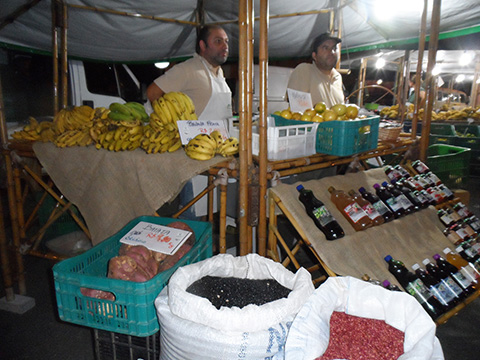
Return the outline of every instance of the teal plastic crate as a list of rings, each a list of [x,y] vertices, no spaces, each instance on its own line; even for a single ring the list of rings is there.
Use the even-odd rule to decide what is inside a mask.
[[[459,124],[455,126],[455,132],[456,134],[454,144],[456,146],[465,147],[469,148],[473,150],[480,150],[480,125],[475,125]]]
[[[378,137],[380,116],[373,116],[365,119],[338,121],[330,121],[318,123],[316,145],[316,152],[319,153],[340,156],[347,156],[375,149],[378,145]]]
[[[468,181],[471,152],[469,148],[460,147],[449,145],[435,144],[428,147],[426,163],[430,170],[438,176],[447,187],[454,189],[465,187]]]
[[[455,128],[453,124],[449,124],[431,123],[430,126],[429,145],[440,144],[455,145]]]
[[[190,220],[180,220],[192,228],[196,237],[196,241],[191,250],[185,255],[171,268],[157,275],[149,281],[143,282],[134,282],[107,278],[108,263],[111,258],[118,255],[118,251],[121,245],[120,239],[141,221],[149,222],[159,225],[167,225],[177,219],[148,216],[141,216],[128,223],[121,231],[82,254],[60,262],[53,267],[53,271],[58,311],[61,320],[102,330],[142,337],[149,336],[158,332],[159,326],[154,301],[160,292],[167,284],[172,274],[180,267],[206,259],[212,256],[212,227],[210,223]],[[115,301],[94,298],[85,296],[81,293],[81,288],[88,288],[111,292],[115,297]]]

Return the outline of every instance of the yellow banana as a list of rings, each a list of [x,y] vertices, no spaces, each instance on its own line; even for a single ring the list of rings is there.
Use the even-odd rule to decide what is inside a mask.
[[[193,138],[195,139],[202,140],[207,142],[214,148],[218,147],[217,146],[217,144],[216,140],[209,135],[208,134],[200,133]]]
[[[187,151],[192,152],[197,152],[199,153],[211,155],[212,157],[215,155],[215,151],[210,148],[205,147],[201,145],[195,144],[187,144],[186,149]]]
[[[196,160],[200,160],[204,161],[205,160],[209,160],[213,158],[215,156],[211,154],[207,154],[196,152],[197,151],[192,151],[186,148],[185,151],[186,155],[191,158]]]
[[[134,141],[136,142],[131,142],[127,148],[128,151],[132,151],[140,147],[140,141]]]
[[[177,93],[173,92],[170,92],[163,95],[164,98],[173,105],[177,114],[178,115],[182,114],[185,110],[184,108],[184,104],[179,102],[177,96],[178,96]]]
[[[173,120],[172,114],[171,114],[164,98],[162,97],[157,100],[159,105],[161,108],[164,115],[167,120],[167,122],[172,122]]]
[[[143,134],[139,133],[134,135],[129,135],[131,136],[127,139],[131,142],[140,141],[140,140],[143,136]]]
[[[173,104],[169,101],[165,99],[164,101],[166,105],[167,106],[172,118],[170,121],[170,122],[175,123],[179,118],[179,116]]]
[[[177,139],[173,144],[171,144],[167,151],[170,152],[174,152],[179,149],[182,145],[181,139]]]
[[[210,133],[210,137],[214,139],[216,143],[216,148],[218,149],[223,145],[224,141],[222,134],[217,130],[214,131]]]
[[[176,135],[175,132],[169,132],[160,140],[161,144],[166,144],[168,143],[175,138]]]
[[[186,111],[191,117],[193,113],[194,114],[195,114],[195,107],[190,97],[184,93],[182,92],[178,92],[179,95],[183,101],[186,107]],[[194,117],[196,120],[196,115],[194,115]],[[191,119],[193,120],[192,117]]]
[[[192,146],[199,146],[203,148],[205,148],[212,152],[214,152],[216,151],[216,147],[212,146],[211,143],[208,142],[204,140],[193,138],[195,139],[191,139],[188,143],[187,146],[191,145]]]
[[[130,147],[131,143],[132,142],[128,139],[124,140],[123,140],[121,144],[120,150],[124,151],[128,149]]]

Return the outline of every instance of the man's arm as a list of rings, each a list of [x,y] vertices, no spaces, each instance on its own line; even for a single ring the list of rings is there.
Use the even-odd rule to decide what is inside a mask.
[[[152,102],[157,99],[163,96],[165,92],[153,82],[148,87],[146,91],[147,98],[148,98],[150,102]]]

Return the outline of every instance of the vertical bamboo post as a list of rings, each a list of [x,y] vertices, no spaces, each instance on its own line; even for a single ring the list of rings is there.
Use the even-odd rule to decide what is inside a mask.
[[[249,202],[256,198],[252,192],[257,190],[251,187],[252,183],[253,173],[252,173],[254,166],[252,154],[252,125],[253,103],[253,81],[254,71],[253,64],[254,42],[254,24],[255,20],[254,13],[254,0],[247,0],[247,6],[248,10],[247,15],[248,20],[247,23],[247,80],[246,86],[247,94],[247,107],[246,111],[248,118],[248,126],[246,127],[248,143],[250,144],[247,148],[247,165],[249,170],[248,179],[249,188],[248,191],[248,196]],[[249,209],[247,212],[246,243],[246,247],[241,254],[245,255],[253,252],[253,239],[252,226],[250,222],[251,216],[250,208],[253,204],[247,204]]]
[[[268,163],[267,158],[267,122],[268,110],[267,93],[268,71],[268,38],[269,16],[269,0],[261,0],[260,5],[260,33],[259,56],[259,80],[258,78],[260,92],[259,97],[260,101],[259,112],[259,154],[264,156],[259,156],[259,197],[260,201],[259,208],[259,221],[257,229],[258,239],[257,253],[262,256],[266,256],[266,237],[267,225],[266,221],[267,205],[266,199],[267,189],[267,167]]]
[[[58,29],[57,24],[58,20],[57,16],[58,13],[57,8],[58,4],[58,0],[56,0],[51,2],[52,22],[52,49],[53,71],[53,98],[54,102],[53,107],[53,115],[55,116],[59,110],[59,87],[58,64]]]
[[[433,4],[431,24],[431,33],[429,43],[428,62],[427,66],[426,87],[426,101],[424,115],[422,123],[422,141],[420,145],[420,160],[426,162],[429,139],[431,118],[433,108],[436,82],[436,76],[431,75],[436,63],[436,54],[438,46],[438,40],[440,20],[440,16],[441,0],[434,0]]]
[[[480,94],[478,90],[479,89],[479,85],[478,81],[480,80],[480,62],[476,62],[474,77],[472,82],[471,93],[470,101],[469,105],[473,107],[477,107],[480,103],[478,101],[478,97]]]
[[[66,108],[68,104],[68,69],[67,46],[67,40],[68,18],[68,11],[67,6],[63,0],[62,2],[61,13],[62,17],[61,30],[62,30],[61,35],[62,56],[61,61],[61,73],[62,95],[62,108]]]
[[[214,210],[213,212],[214,206],[214,190],[208,192],[207,197],[207,203],[208,211],[207,209],[208,218],[208,222],[212,223],[213,225],[213,216]],[[214,175],[209,174],[208,177],[207,187],[210,188],[211,184],[213,184],[214,179]]]
[[[358,95],[357,104],[360,108],[363,107],[363,100],[364,92],[363,87],[365,86],[366,72],[368,59],[366,58],[362,58],[360,68],[358,82],[358,88],[359,90]]]
[[[227,185],[222,183],[219,185],[220,189],[220,204],[221,202],[219,217],[219,229],[220,227],[219,236],[219,253],[225,254],[227,248],[226,243],[226,233],[225,229],[226,229],[227,195]]]
[[[424,0],[424,6],[422,15],[421,20],[421,26],[419,40],[419,47],[417,59],[417,63],[415,83],[415,94],[419,94],[421,79],[421,74],[423,62],[425,44],[427,16],[428,0]],[[420,103],[420,98],[416,95],[416,100],[414,104],[414,110],[412,120],[411,136],[413,140],[416,136],[418,119],[418,115]],[[425,140],[422,136],[421,143],[428,142],[428,138]]]

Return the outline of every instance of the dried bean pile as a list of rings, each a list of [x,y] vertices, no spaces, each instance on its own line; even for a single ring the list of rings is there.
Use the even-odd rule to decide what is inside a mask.
[[[317,360],[347,359],[352,360],[394,360],[404,353],[403,349],[404,333],[380,320],[360,317],[349,315],[343,312],[333,312],[330,321],[330,339],[329,344],[324,354],[316,359]]]
[[[250,304],[260,305],[283,298],[287,297],[291,290],[281,285],[275,279],[245,279],[230,277],[205,276],[191,284],[186,291],[192,294],[206,298],[218,309],[223,306],[228,307],[237,307],[242,308]]]

